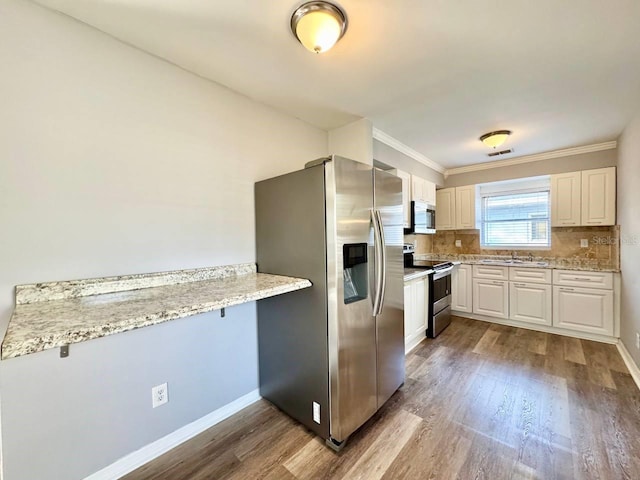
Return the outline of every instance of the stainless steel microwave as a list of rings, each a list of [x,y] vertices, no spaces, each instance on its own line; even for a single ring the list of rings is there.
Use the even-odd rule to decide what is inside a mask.
[[[434,234],[436,231],[436,227],[435,223],[436,215],[435,206],[427,203],[415,201],[411,201],[411,232],[418,234]]]

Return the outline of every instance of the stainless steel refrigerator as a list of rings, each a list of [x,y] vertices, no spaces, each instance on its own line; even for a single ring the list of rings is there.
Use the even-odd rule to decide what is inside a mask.
[[[313,282],[311,288],[257,301],[260,395],[325,439],[333,449],[341,448],[347,438],[376,412],[404,382],[403,225],[401,179],[365,164],[336,156],[309,162],[303,170],[259,182],[255,186],[257,262],[259,272],[307,278]]]

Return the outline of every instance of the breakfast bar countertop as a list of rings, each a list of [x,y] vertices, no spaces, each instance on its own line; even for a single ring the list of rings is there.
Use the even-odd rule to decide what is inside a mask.
[[[311,287],[311,281],[304,279],[260,273],[256,273],[256,264],[241,264],[226,266],[168,272],[82,280],[21,285],[16,287],[16,307],[10,320],[1,349],[1,356],[3,360],[81,342],[252,301]]]

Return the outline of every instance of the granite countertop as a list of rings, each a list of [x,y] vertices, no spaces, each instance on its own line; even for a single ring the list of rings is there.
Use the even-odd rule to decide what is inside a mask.
[[[598,271],[620,273],[620,268],[610,264],[598,260],[548,257],[534,257],[532,262],[546,262],[546,265],[526,264],[514,263],[494,264],[497,266],[506,266],[536,268],[543,268],[569,270],[584,271]],[[437,260],[457,262],[465,264],[480,264],[491,265],[483,262],[483,260],[492,260],[498,262],[512,260],[508,257],[489,255],[481,255],[463,254],[459,255],[451,254],[416,254],[414,258],[425,260]],[[519,260],[523,260],[522,256]]]
[[[16,307],[10,320],[1,349],[1,356],[3,360],[89,340],[231,306],[310,287],[312,282],[305,279],[257,273],[255,264],[242,264],[219,267],[96,279],[23,285],[16,287]]]
[[[415,268],[410,268],[404,267],[404,280],[405,282],[426,276],[435,271],[433,269]]]

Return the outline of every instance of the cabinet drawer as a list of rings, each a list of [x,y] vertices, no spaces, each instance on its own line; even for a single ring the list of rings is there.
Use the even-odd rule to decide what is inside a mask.
[[[509,267],[509,279],[513,281],[531,283],[536,283],[551,284],[552,278],[552,271],[549,269],[532,268],[522,267]]]
[[[488,265],[473,265],[473,277],[476,278],[488,279],[501,280],[509,280],[509,267],[496,266]]]
[[[579,271],[571,270],[553,270],[553,285],[568,286],[586,288],[613,289],[613,274],[609,272]]]

